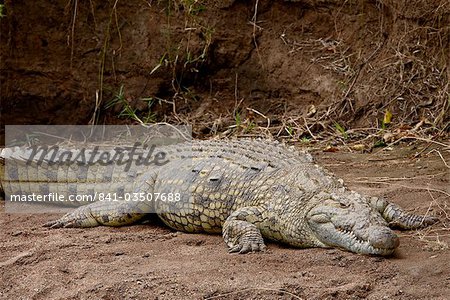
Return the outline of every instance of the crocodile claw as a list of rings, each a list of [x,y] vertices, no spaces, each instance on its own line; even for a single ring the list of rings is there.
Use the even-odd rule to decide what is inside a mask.
[[[60,222],[56,221],[49,221],[42,225],[43,227],[47,227],[52,229],[54,228],[58,228],[62,227],[62,224]]]
[[[245,243],[240,243],[231,247],[228,251],[230,253],[238,253],[243,254],[251,252],[264,252],[266,249],[264,242],[251,242],[253,243],[247,242],[248,243],[243,242]]]
[[[63,217],[59,219],[58,220],[50,221],[42,225],[44,227],[46,227],[50,229],[65,228],[71,228],[80,227],[79,220],[72,218]]]
[[[69,228],[74,227],[72,223],[65,222],[60,220],[55,220],[57,221],[51,221],[44,224],[43,223],[43,227],[47,227],[51,229],[64,228]]]
[[[88,222],[93,220],[92,224],[96,223],[95,219],[86,218],[84,214],[80,214],[70,213],[56,220],[51,221],[44,224],[43,227],[47,227],[51,229],[62,228],[88,227],[89,223]]]

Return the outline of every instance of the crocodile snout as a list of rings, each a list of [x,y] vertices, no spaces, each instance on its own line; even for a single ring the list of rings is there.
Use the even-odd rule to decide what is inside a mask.
[[[399,239],[397,235],[390,229],[388,227],[378,226],[372,226],[369,232],[369,242],[372,246],[376,248],[389,249],[394,249],[398,247],[399,245]]]

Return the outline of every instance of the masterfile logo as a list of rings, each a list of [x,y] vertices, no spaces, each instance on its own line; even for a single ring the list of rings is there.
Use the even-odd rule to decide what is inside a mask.
[[[191,140],[191,129],[187,126],[157,125],[150,126],[88,126],[62,125],[53,126],[47,125],[31,126],[23,125],[6,125],[6,147],[0,152],[0,192],[4,193],[7,212],[65,212],[74,207],[97,201],[154,201],[178,201],[181,196],[173,191],[151,192],[147,187],[156,169],[164,167],[172,161],[168,151],[171,145],[183,142],[187,147],[183,148],[186,155],[185,160],[190,160],[189,146],[186,142]]]
[[[131,147],[114,147],[112,151],[102,151],[98,145],[91,150],[84,148],[77,150],[65,150],[56,145],[51,147],[46,145],[42,146],[35,145],[30,147],[31,152],[29,157],[25,160],[27,165],[34,163],[40,166],[44,161],[49,165],[68,165],[72,164],[83,165],[93,165],[98,164],[104,166],[112,164],[125,165],[124,171],[129,171],[133,163],[137,166],[148,166],[152,164],[158,166],[162,166],[168,163],[166,152],[160,151],[155,153],[156,145],[143,145],[138,141]]]

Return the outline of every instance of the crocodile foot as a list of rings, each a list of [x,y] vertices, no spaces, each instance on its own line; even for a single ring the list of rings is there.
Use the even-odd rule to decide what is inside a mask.
[[[49,227],[50,229],[61,228],[85,227],[94,227],[99,225],[96,219],[92,215],[89,206],[83,206],[72,212],[71,212],[56,220],[51,221],[44,224],[43,227]]]
[[[57,220],[48,222],[42,226],[52,228],[63,228],[76,227],[80,228],[93,227],[101,225],[110,226],[119,226],[130,225],[135,223],[143,218],[149,210],[148,204],[144,202],[129,202],[125,201],[109,202],[103,202],[95,202],[85,206],[80,207],[74,211],[67,214]]]
[[[238,253],[243,254],[251,252],[255,252],[264,251],[266,250],[266,245],[265,247],[264,241],[250,237],[244,237],[240,239],[240,240],[237,245],[229,244],[228,243],[229,248],[228,252],[231,253]]]
[[[263,238],[259,229],[253,224],[245,221],[239,220],[229,220],[224,224],[223,231],[223,236],[226,243],[229,248],[229,253],[239,253],[243,254],[245,253],[252,252],[265,251],[266,249]]]

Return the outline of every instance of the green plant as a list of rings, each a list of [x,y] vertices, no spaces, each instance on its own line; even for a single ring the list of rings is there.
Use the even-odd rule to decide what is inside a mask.
[[[118,115],[119,118],[123,118],[130,119],[134,120],[142,124],[152,123],[156,121],[156,115],[151,109],[154,102],[154,98],[146,98],[140,99],[147,103],[147,107],[148,109],[147,114],[140,118],[137,114],[137,109],[132,107],[125,97],[124,86],[122,84],[112,100],[105,105],[105,109],[109,109],[120,104],[121,110]]]
[[[122,48],[122,37],[119,25],[117,10],[117,7],[119,0],[115,0],[110,12],[109,17],[108,23],[105,30],[101,48],[99,54],[99,66],[98,81],[99,87],[96,96],[96,108],[90,122],[94,125],[97,121],[98,116],[97,111],[97,107],[100,107],[103,103],[103,97],[105,76],[106,62],[107,55],[110,48],[110,44],[112,36],[113,26],[115,26],[117,33],[119,41],[119,48],[113,51],[112,63],[114,69],[114,53],[119,52]],[[72,64],[73,52],[73,34],[75,22],[76,10],[76,5],[75,8],[74,19],[72,25],[72,47],[71,62]],[[95,23],[95,15],[94,17],[94,25]]]
[[[195,15],[206,10],[206,7],[197,0],[181,0],[180,3],[187,15]]]
[[[0,4],[0,18],[2,18],[6,16],[5,11],[5,6],[4,4]]]
[[[167,53],[164,53],[161,57],[157,65],[151,70],[150,75],[151,75],[157,71],[164,63],[165,65],[166,59],[166,57]]]
[[[382,139],[380,139],[376,141],[373,145],[374,148],[377,148],[387,146],[386,142]]]
[[[344,139],[348,139],[348,133],[347,133],[345,128],[337,122],[335,122],[334,125],[336,130],[341,134]]]
[[[304,144],[309,144],[311,141],[312,140],[308,137],[305,136],[299,141]]]
[[[289,134],[290,137],[293,137],[294,135],[294,130],[292,126],[288,125],[289,126],[285,127],[285,131]]]
[[[155,114],[152,110],[152,107],[155,101],[155,99],[150,97],[151,98],[142,98],[141,100],[147,103],[147,109],[148,109],[147,113],[142,119],[144,123],[152,123],[156,122],[156,112]]]
[[[254,122],[250,121],[249,121],[244,131],[246,133],[248,133],[252,131],[256,126],[256,124]]]
[[[382,121],[381,122],[381,129],[384,130],[388,127],[391,122],[392,117],[392,113],[388,110],[386,110]]]
[[[105,105],[106,110],[107,109],[111,108],[114,106],[119,104],[121,106],[121,110],[117,117],[120,117],[136,119],[136,109],[133,109],[130,105],[128,101],[126,100],[124,90],[124,85],[121,85],[118,91],[114,96],[114,98]]]
[[[235,114],[234,119],[235,117],[235,123],[236,127],[240,127],[242,123],[241,115],[240,113],[236,111]]]
[[[200,71],[201,66],[206,62],[214,30],[205,23],[200,14],[206,10],[206,6],[201,1],[195,0],[168,0],[166,4],[167,23],[163,32],[166,42],[161,56],[155,66],[150,72],[150,76],[162,68],[170,70],[172,78],[172,86],[174,93],[172,102],[180,98],[192,97],[192,93],[190,92],[186,83],[187,79],[192,82]],[[180,16],[184,18],[184,29],[182,35],[177,29],[173,30],[173,24],[172,23],[175,16],[178,20]]]

